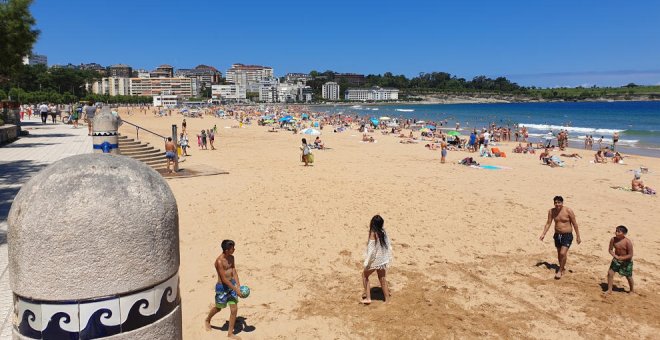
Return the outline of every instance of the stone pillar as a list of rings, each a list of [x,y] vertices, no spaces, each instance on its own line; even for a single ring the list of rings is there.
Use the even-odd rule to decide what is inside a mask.
[[[119,117],[113,114],[109,107],[104,106],[98,114],[96,114],[93,120],[93,129],[92,133],[93,139],[93,147],[95,153],[107,153],[118,154],[120,153],[118,145],[118,135]]]
[[[173,193],[161,175],[143,163],[127,157],[114,155],[86,154],[60,160],[38,173],[23,186],[15,198],[8,216],[9,279],[14,299],[14,339],[23,339],[182,339],[178,270],[179,262],[178,208]],[[76,174],[77,180],[72,184],[70,174]]]

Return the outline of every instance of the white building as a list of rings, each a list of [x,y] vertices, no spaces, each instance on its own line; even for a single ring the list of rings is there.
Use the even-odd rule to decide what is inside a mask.
[[[340,86],[335,82],[328,82],[322,85],[322,97],[323,99],[332,100],[339,100],[340,98]]]
[[[189,98],[197,95],[197,91],[196,84],[193,83],[194,80],[190,78],[130,78],[130,94],[134,96],[153,96],[165,94],[179,96],[183,98]]]
[[[355,101],[383,101],[398,100],[398,96],[399,90],[392,88],[383,88],[376,86],[367,89],[357,88],[350,88],[345,91],[345,99]]]
[[[153,96],[153,106],[158,107],[167,107],[171,108],[177,106],[179,102],[179,97],[176,95],[157,95]]]
[[[105,77],[98,81],[92,83],[92,92],[96,94],[108,95],[112,96],[123,95],[130,95],[130,78],[118,77]]]
[[[242,101],[246,100],[247,96],[246,89],[244,86],[236,85],[211,85],[212,93],[212,99],[229,100]]]
[[[255,65],[233,64],[231,68],[227,70],[226,77],[226,81],[231,84],[247,86],[249,84],[257,83],[260,81],[274,77],[273,67]]]
[[[23,57],[23,64],[25,65],[29,65],[31,66],[41,64],[46,66],[48,65],[47,56],[45,55],[34,54],[27,56]]]

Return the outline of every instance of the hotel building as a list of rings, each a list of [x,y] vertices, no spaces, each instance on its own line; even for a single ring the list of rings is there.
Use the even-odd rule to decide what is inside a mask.
[[[340,86],[335,82],[328,82],[322,85],[322,97],[323,99],[332,100],[339,100],[340,98]]]
[[[130,94],[134,96],[152,96],[165,94],[172,95],[176,95],[183,98],[189,98],[197,95],[197,89],[196,82],[190,78],[130,78]]]
[[[345,91],[345,99],[353,101],[381,101],[398,100],[398,96],[399,90],[392,88],[383,88],[376,86],[367,89],[359,88],[350,88]]]

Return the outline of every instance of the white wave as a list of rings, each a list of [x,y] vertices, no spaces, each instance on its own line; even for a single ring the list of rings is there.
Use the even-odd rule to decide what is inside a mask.
[[[531,129],[548,131],[549,130],[566,130],[570,132],[578,132],[588,134],[592,134],[611,135],[616,132],[620,132],[625,130],[617,129],[605,129],[582,127],[567,127],[559,125],[537,124],[531,124],[521,123],[520,126],[526,127]]]
[[[363,107],[359,105],[353,105],[355,106],[351,106],[351,108],[356,109],[360,109]]]
[[[405,112],[414,112],[414,109],[396,109],[396,111]]]
[[[378,111],[380,109],[378,108],[373,108],[370,110],[374,111]]]

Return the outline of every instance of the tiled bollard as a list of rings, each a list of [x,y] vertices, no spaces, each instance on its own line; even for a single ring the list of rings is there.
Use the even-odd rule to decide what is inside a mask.
[[[118,154],[120,153],[118,145],[118,130],[119,120],[117,116],[112,113],[109,107],[103,107],[99,113],[93,118],[93,128],[92,132],[94,153],[107,153]]]
[[[25,184],[17,195],[9,213],[8,225],[9,275],[14,298],[14,339],[87,339],[109,337],[113,339],[181,339],[181,311],[178,278],[179,255],[178,214],[175,198],[162,176],[142,163],[127,157],[102,154],[86,154],[63,159],[44,169]]]

